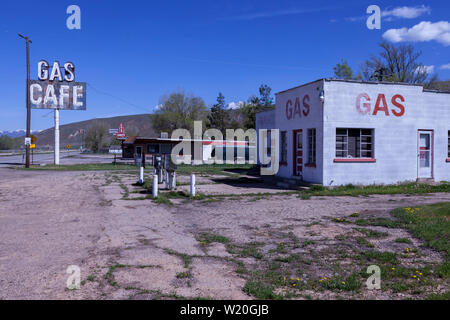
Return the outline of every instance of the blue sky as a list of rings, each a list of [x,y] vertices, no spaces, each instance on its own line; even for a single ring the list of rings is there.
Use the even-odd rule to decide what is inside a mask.
[[[383,38],[400,43],[412,43],[424,53],[421,60],[426,66],[432,66],[442,80],[450,79],[450,38],[449,21],[450,3],[446,1],[405,1],[323,0],[309,1],[223,0],[105,1],[101,0],[79,1],[26,1],[2,1],[0,13],[0,69],[3,75],[0,79],[1,108],[0,130],[25,129],[25,41],[18,37],[17,32],[32,37],[31,52],[31,79],[37,79],[37,63],[41,58],[49,61],[74,62],[76,67],[76,80],[87,82],[87,111],[61,111],[61,124],[94,118],[151,112],[164,95],[180,88],[202,97],[210,107],[220,90],[229,102],[244,100],[256,93],[260,83],[268,84],[276,92],[320,78],[333,76],[332,67],[343,58],[347,59],[353,68],[357,69],[360,62],[379,52],[378,44]],[[53,127],[53,112],[49,110],[32,110],[32,130]],[[369,30],[366,26],[366,8],[374,3],[384,11],[380,30]],[[66,7],[76,3],[81,9],[81,30],[69,30],[66,26]]]

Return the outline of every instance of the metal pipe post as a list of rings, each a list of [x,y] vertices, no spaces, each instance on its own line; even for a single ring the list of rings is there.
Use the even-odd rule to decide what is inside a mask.
[[[54,134],[54,163],[55,165],[59,165],[60,161],[60,149],[59,151],[60,145],[60,139],[59,120],[59,109],[55,109],[54,112],[54,121],[55,125]]]

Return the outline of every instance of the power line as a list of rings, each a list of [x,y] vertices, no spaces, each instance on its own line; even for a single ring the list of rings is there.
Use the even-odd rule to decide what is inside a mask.
[[[126,100],[122,98],[109,93],[104,91],[102,91],[96,88],[89,83],[87,83],[88,86],[96,92],[100,94],[108,96],[120,101],[126,104],[141,110],[147,111],[145,112],[150,113],[153,112],[144,107],[137,105]]]

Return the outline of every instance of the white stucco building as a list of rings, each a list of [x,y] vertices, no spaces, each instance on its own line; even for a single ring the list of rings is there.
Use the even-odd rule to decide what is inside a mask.
[[[280,177],[301,179],[305,181],[329,186],[350,184],[391,184],[422,179],[431,179],[437,181],[450,181],[450,93],[426,90],[420,85],[396,83],[352,81],[331,79],[321,79],[276,94],[276,109],[258,113],[256,117],[256,129],[279,129],[279,169],[276,175]]]

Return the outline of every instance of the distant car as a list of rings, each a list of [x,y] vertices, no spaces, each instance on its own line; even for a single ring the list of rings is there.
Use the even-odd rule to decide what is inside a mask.
[[[81,152],[84,153],[89,153],[89,149],[85,149]]]

